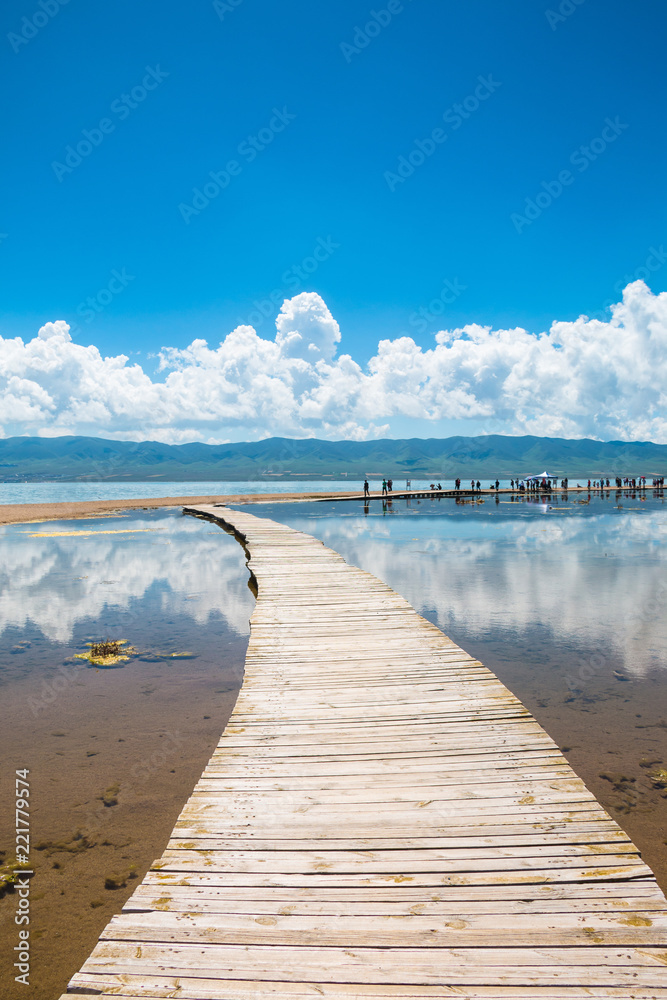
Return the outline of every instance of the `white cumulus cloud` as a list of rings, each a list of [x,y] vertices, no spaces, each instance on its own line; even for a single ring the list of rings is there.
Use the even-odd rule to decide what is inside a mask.
[[[437,437],[440,422],[455,422],[463,434],[468,420],[493,433],[667,442],[667,293],[654,295],[641,280],[628,285],[607,322],[581,316],[573,322],[554,322],[549,331],[535,334],[520,328],[496,329],[472,324],[435,334],[433,347],[424,349],[407,336],[383,340],[364,369],[349,354],[335,355],[342,338],[339,326],[319,294],[306,292],[284,301],[277,318],[275,340],[263,339],[249,326],[238,326],[215,347],[196,337],[186,348],[166,347],[160,352],[164,381],[155,381],[125,355],[104,358],[96,347],[74,344],[65,321],[48,322],[31,341],[0,338],[0,435],[75,434],[134,440],[150,438],[169,442],[250,440],[273,436],[363,439],[391,435],[392,421],[412,419],[430,422]]]
[[[277,331],[276,342],[284,356],[297,357],[312,362],[321,358],[332,360],[341,338],[339,326],[319,295],[315,293],[303,293],[284,302],[276,322]]]

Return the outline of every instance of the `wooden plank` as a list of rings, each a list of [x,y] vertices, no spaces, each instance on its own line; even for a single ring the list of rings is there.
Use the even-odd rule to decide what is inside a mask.
[[[277,870],[285,871],[284,864],[288,863],[297,870],[321,870],[320,865],[331,871],[356,869],[360,865],[370,865],[370,869],[389,871],[399,867],[404,871],[412,866],[419,872],[424,865],[452,865],[475,860],[487,863],[505,862],[509,859],[542,859],[550,857],[556,865],[559,859],[574,858],[595,861],[602,855],[618,858],[626,854],[637,860],[636,847],[630,842],[605,844],[601,843],[572,845],[537,843],[531,846],[498,845],[489,837],[489,843],[474,845],[459,841],[456,846],[416,848],[402,847],[389,849],[332,849],[328,843],[325,848],[315,849],[309,847],[297,848],[286,840],[281,847],[274,843],[270,849],[224,848],[218,839],[203,839],[195,843],[173,839],[162,857],[178,858],[182,854],[189,856],[194,852],[215,852],[216,863],[236,871],[249,870],[248,866],[262,865],[262,870],[273,870],[274,864],[281,865]]]
[[[443,926],[450,920],[478,921],[483,918],[490,922],[490,927],[511,933],[528,922],[535,927],[534,915],[562,918],[566,926],[587,927],[600,916],[622,925],[625,919],[632,925],[665,927],[664,913],[659,899],[638,899],[632,886],[633,902],[642,909],[622,908],[624,901],[619,895],[590,898],[589,886],[577,896],[570,894],[562,898],[517,901],[514,897],[489,899],[489,893],[482,889],[483,899],[451,899],[445,904],[441,898],[413,901],[396,892],[390,900],[347,898],[352,894],[328,893],[323,900],[311,892],[302,897],[278,891],[261,893],[255,887],[244,891],[220,887],[199,890],[186,886],[172,886],[161,894],[147,887],[137,890],[123,908],[124,912],[218,913],[227,917],[232,914],[321,916],[380,916],[392,919],[400,915],[429,917],[433,926]]]
[[[646,875],[646,870],[633,851],[622,853],[604,852],[598,843],[586,852],[585,848],[572,848],[564,854],[562,846],[524,849],[499,849],[446,851],[361,851],[353,852],[317,851],[226,851],[205,847],[165,850],[160,863],[160,871],[206,871],[210,866],[221,872],[240,874],[298,874],[355,875],[430,874],[435,868],[439,874],[460,873],[489,873],[544,869],[547,864],[550,870],[622,867],[638,868]]]
[[[459,988],[442,984],[434,986],[425,985],[359,984],[308,982],[245,981],[217,980],[209,978],[179,977],[178,980],[155,973],[145,976],[134,976],[132,986],[118,976],[101,972],[90,982],[90,977],[85,974],[77,974],[70,983],[80,997],[99,996],[100,987],[105,988],[104,997],[120,997],[126,1000],[142,1000],[147,997],[172,998],[176,997],[180,1000],[263,1000],[268,997],[278,1000],[310,1000],[314,997],[347,998],[373,998],[377,1000],[395,1000],[399,997],[411,1000],[429,1000],[455,997],[459,1000],[562,1000],[591,1000],[666,1000],[667,990],[658,987],[648,990],[636,986],[629,995],[627,988],[610,986],[598,987],[534,987],[530,993],[521,987],[501,986],[486,987],[467,986],[464,994]],[[86,994],[82,991],[96,988],[98,993]]]
[[[540,833],[529,827],[528,831],[512,834],[491,830],[487,836],[479,836],[480,831],[470,830],[467,836],[413,836],[395,837],[337,838],[332,835],[337,832],[329,827],[322,827],[321,838],[300,839],[288,836],[262,840],[261,833],[243,838],[243,851],[309,850],[322,848],[321,839],[326,840],[325,849],[340,851],[359,851],[403,848],[417,850],[430,848],[444,850],[451,848],[526,848],[545,845],[544,832]],[[637,850],[625,833],[611,823],[605,827],[594,826],[566,827],[565,832],[549,830],[549,844],[553,849],[562,844],[563,849],[579,848],[583,845],[587,850],[595,843],[614,851],[627,851],[637,854]],[[207,831],[195,828],[179,827],[173,831],[169,846],[190,844],[194,848],[208,843],[213,849],[234,850],[240,847],[239,837],[212,835]]]
[[[225,914],[199,913],[191,911],[183,913],[161,911],[129,917],[114,917],[100,939],[107,941],[195,943],[294,946],[316,946],[325,939],[328,946],[353,947],[361,940],[371,940],[376,947],[436,947],[459,948],[486,947],[491,939],[495,947],[550,948],[565,946],[597,948],[600,943],[627,948],[662,945],[667,929],[667,915],[634,911],[623,920],[616,914],[580,914],[574,918],[569,914],[518,914],[507,925],[499,927],[498,914],[472,914],[466,911],[453,915],[415,913],[408,910],[391,914],[371,915],[367,913],[307,914]]]
[[[330,887],[343,888],[372,888],[382,891],[386,885],[407,885],[435,891],[442,886],[489,886],[510,884],[531,887],[540,884],[564,882],[568,883],[594,881],[598,879],[621,881],[648,877],[652,871],[640,861],[634,865],[607,865],[602,857],[599,866],[557,868],[547,864],[541,867],[520,869],[509,865],[501,871],[469,871],[458,873],[377,874],[267,873],[240,873],[218,870],[212,860],[210,866],[202,865],[200,870],[195,862],[192,869],[162,861],[156,863],[164,866],[155,870],[152,883],[166,888],[172,884],[199,886],[251,886],[322,889]]]
[[[307,997],[465,997],[471,1000],[576,1000],[584,997],[667,1000],[667,902],[635,847],[582,783],[551,739],[496,677],[415,612],[404,599],[315,540],[284,526],[219,507],[200,507],[195,513],[224,519],[246,546],[258,588],[242,690],[229,725],[178,820],[165,852],[105,930],[91,956],[70,984],[68,996],[169,997],[181,1000],[303,1000]]]
[[[549,985],[560,984],[634,987],[638,978],[644,987],[665,985],[665,952],[652,946],[637,948],[626,947],[508,948],[484,947],[482,963],[479,948],[398,947],[389,949],[360,946],[346,948],[301,946],[297,947],[196,944],[143,943],[116,941],[101,941],[86,964],[88,972],[97,968],[106,973],[145,975],[154,970],[176,977],[205,973],[210,978],[297,981],[403,984],[439,984],[446,969],[447,985]]]

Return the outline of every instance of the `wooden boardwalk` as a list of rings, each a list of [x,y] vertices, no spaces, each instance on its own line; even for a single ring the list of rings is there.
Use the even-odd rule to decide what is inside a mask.
[[[182,1000],[304,1000],[308,998],[474,998],[478,1000],[572,1000],[585,997],[667,998],[667,902],[633,844],[575,775],[552,740],[495,676],[425,620],[391,589],[306,534],[252,515],[213,506],[191,511],[225,521],[244,540],[258,589],[243,687],[226,731],[179,819],[164,854],[104,932],[89,959],[71,982],[67,996],[166,997]]]

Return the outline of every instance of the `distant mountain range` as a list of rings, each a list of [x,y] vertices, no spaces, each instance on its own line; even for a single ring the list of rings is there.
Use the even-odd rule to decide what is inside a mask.
[[[458,476],[503,478],[548,472],[558,476],[587,477],[622,475],[664,475],[667,470],[667,446],[644,442],[601,442],[593,440],[489,435],[439,439],[375,440],[365,442],[272,438],[257,442],[216,445],[198,444],[168,445],[155,442],[123,442],[83,437],[30,438],[17,437],[0,440],[0,481],[110,480],[115,481],[191,481],[349,478],[355,480],[387,476],[399,481],[406,478],[450,480]]]

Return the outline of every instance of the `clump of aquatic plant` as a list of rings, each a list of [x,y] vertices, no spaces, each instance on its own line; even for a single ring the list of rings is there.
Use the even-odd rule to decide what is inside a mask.
[[[99,666],[111,666],[117,663],[129,660],[131,656],[136,655],[136,650],[127,644],[127,640],[117,640],[105,639],[104,641],[93,643],[88,643],[89,649],[87,653],[75,654],[75,658],[88,660],[92,664]]]
[[[110,807],[117,805],[118,801],[117,797],[120,791],[120,784],[116,782],[111,785],[98,797],[103,803],[105,807]]]
[[[119,873],[113,873],[105,877],[104,888],[108,890],[115,890],[119,888],[124,888],[129,880],[136,879],[137,877],[136,865],[130,865],[127,873],[117,874]]]
[[[118,655],[122,652],[122,646],[127,642],[124,640],[107,640],[106,641],[91,644],[91,655],[98,657],[104,657]]]
[[[6,862],[0,866],[0,898],[7,892],[12,892],[18,877],[20,877],[26,866],[16,861],[14,862]]]
[[[89,840],[89,838],[78,829],[68,840],[62,839],[57,841],[51,840],[41,840],[35,844],[36,851],[45,851],[47,856],[57,852],[78,853],[96,846],[96,842]]]

